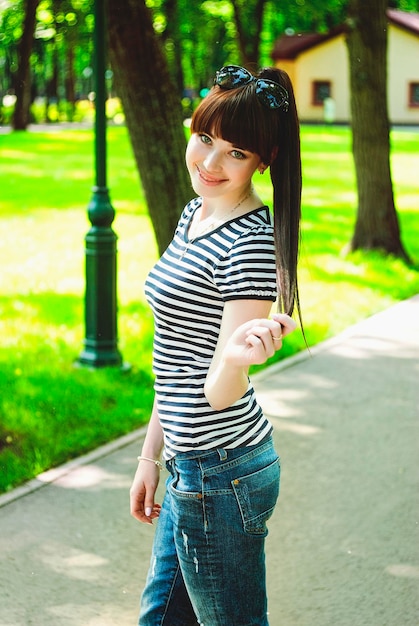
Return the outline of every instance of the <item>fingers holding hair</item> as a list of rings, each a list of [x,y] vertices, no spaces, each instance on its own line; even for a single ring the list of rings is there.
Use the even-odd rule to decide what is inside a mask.
[[[268,358],[274,354],[274,352],[281,348],[283,339],[295,329],[297,325],[294,320],[285,314],[274,314],[272,319],[254,320],[254,324],[247,329],[246,338],[246,342],[256,348],[263,348]]]
[[[280,335],[283,339],[297,328],[297,324],[290,316],[286,314],[277,313],[272,315],[272,319],[280,325],[281,330],[278,334],[274,333],[273,334],[274,337],[279,337]]]

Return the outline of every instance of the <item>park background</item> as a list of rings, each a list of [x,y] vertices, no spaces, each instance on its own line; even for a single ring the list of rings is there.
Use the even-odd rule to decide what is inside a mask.
[[[84,330],[84,238],[89,227],[86,211],[94,173],[93,132],[92,72],[92,2],[36,2],[35,36],[31,56],[32,78],[40,93],[33,91],[24,131],[11,130],[16,103],[11,83],[17,70],[24,23],[30,1],[1,4],[2,122],[0,137],[0,211],[2,219],[0,293],[0,467],[0,490],[6,491],[43,471],[147,423],[153,395],[151,369],[152,320],[143,297],[143,279],[159,254],[144,188],[139,179],[130,128],[124,124],[125,110],[113,88],[112,73],[108,68],[108,183],[116,216],[113,226],[118,237],[118,310],[119,348],[128,367],[91,369],[74,367],[82,349]],[[393,128],[391,132],[391,159],[393,190],[406,258],[379,250],[347,252],[357,218],[357,187],[353,161],[351,127],[302,124],[302,155],[304,172],[302,242],[300,265],[301,303],[308,344],[312,346],[391,304],[419,292],[419,232],[418,205],[419,137],[417,128]],[[176,50],[182,51],[183,83],[196,85],[193,99],[185,96],[184,84],[178,98],[184,118],[188,116],[213,72],[225,62],[243,63],[246,50],[240,41],[234,10],[240,3],[197,3],[195,10],[187,14],[183,2],[148,2],[156,37],[161,42],[170,72],[176,73]],[[276,3],[246,3],[247,11],[265,8],[263,26],[259,33],[258,62],[267,62],[275,39],[288,28],[323,31],[344,19],[347,2],[329,3],[322,13],[320,3],[296,3],[281,12]],[[292,335],[278,358],[283,358],[306,348],[301,333]],[[270,183],[262,177],[254,179],[259,192],[267,201],[270,196]],[[70,85],[79,84],[86,98],[73,97]],[[417,11],[416,3],[398,2],[397,8]],[[73,57],[74,81],[68,79],[69,53]],[[169,20],[172,7],[177,5],[179,21]],[[245,14],[247,27],[252,23],[252,12]],[[191,20],[195,28],[185,32],[186,21]]]

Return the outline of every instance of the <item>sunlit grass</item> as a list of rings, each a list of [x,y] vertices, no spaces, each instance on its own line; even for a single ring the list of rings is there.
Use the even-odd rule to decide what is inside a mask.
[[[118,236],[118,278],[120,350],[132,367],[128,372],[110,369],[93,371],[73,367],[83,343],[84,239],[89,226],[86,212],[93,183],[93,136],[91,130],[0,134],[0,213],[2,217],[0,291],[0,490],[5,490],[43,470],[135,428],[147,420],[152,400],[151,357],[152,319],[143,297],[144,278],[158,255],[127,133],[123,127],[108,129],[108,182],[116,216],[114,228]],[[308,344],[313,345],[397,301],[419,292],[419,272],[396,259],[376,253],[344,255],[343,251],[350,239],[355,221],[356,194],[348,128],[303,127],[302,133],[304,175],[303,228],[300,267],[300,294]],[[419,132],[393,131],[392,171],[395,195],[405,247],[417,266],[419,258],[418,180],[419,162]],[[295,333],[284,343],[282,358],[305,347],[300,331]],[[256,175],[255,184],[268,203],[271,195],[268,175]]]
[[[22,210],[57,209],[77,208],[85,210],[90,199],[90,190],[94,183],[93,131],[89,130],[26,133],[20,132],[0,136],[1,181],[6,183],[2,188],[0,203],[2,215]],[[146,213],[141,186],[133,158],[130,142],[125,128],[111,127],[108,132],[109,145],[108,156],[108,185],[111,190],[111,199],[116,209],[127,208],[136,212]]]

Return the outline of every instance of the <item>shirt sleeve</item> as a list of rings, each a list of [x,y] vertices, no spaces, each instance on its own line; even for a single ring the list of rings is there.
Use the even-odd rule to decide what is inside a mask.
[[[234,242],[227,255],[220,260],[215,272],[215,281],[224,301],[239,299],[258,299],[275,301],[277,296],[275,253],[273,230],[271,226],[264,226],[249,229],[240,235]]]

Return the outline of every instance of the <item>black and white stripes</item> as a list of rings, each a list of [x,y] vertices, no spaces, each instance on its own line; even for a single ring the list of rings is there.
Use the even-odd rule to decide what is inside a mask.
[[[159,414],[165,437],[165,457],[169,458],[182,451],[220,447],[229,448],[256,444],[270,432],[271,427],[257,403],[250,382],[246,394],[232,406],[222,411],[214,411],[207,402],[203,390],[208,369],[217,343],[225,301],[236,299],[262,299],[274,301],[276,297],[276,277],[273,229],[268,208],[264,207],[224,223],[215,230],[193,240],[188,240],[188,228],[194,212],[202,203],[199,197],[185,206],[172,242],[147,277],[145,292],[155,318],[155,333],[153,359],[153,370],[156,377],[155,386]]]

